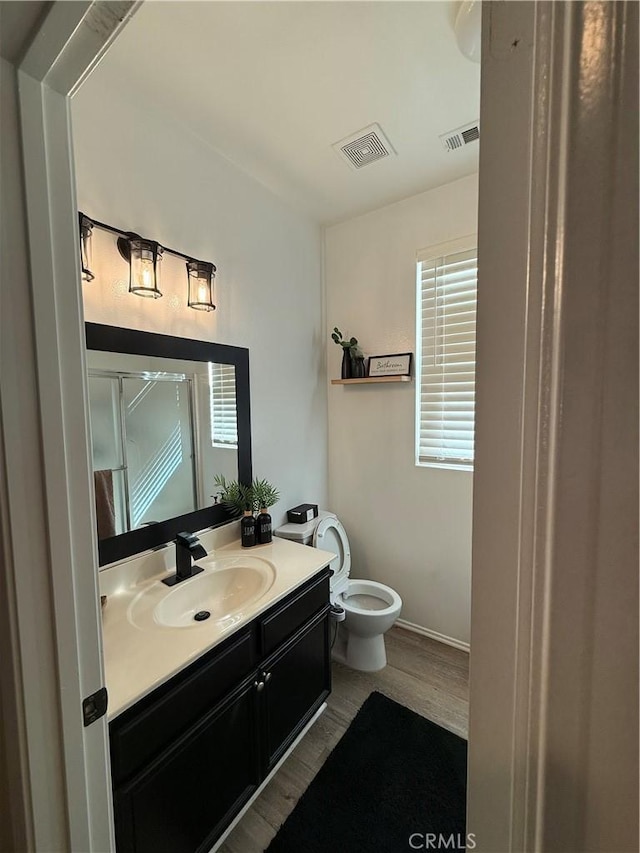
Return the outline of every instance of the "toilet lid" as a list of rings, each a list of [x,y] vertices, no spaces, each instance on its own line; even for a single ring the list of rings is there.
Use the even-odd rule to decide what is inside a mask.
[[[331,561],[330,566],[334,573],[333,582],[344,576],[348,577],[351,568],[350,549],[346,532],[340,521],[334,516],[322,518],[316,528],[313,538],[313,546],[336,554],[336,558]]]

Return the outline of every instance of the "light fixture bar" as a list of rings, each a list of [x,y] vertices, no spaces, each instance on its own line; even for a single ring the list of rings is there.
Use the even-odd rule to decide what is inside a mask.
[[[95,277],[91,269],[91,235],[94,227],[117,235],[117,248],[122,257],[129,265],[129,292],[135,295],[157,299],[162,296],[160,281],[163,256],[168,253],[186,261],[188,292],[187,305],[193,309],[203,311],[213,311],[216,307],[213,301],[213,292],[216,267],[212,262],[196,260],[191,256],[177,250],[161,245],[156,241],[144,238],[134,232],[127,232],[109,224],[95,220],[79,212],[82,279],[89,282]]]
[[[79,216],[85,219],[94,227],[116,234],[128,240],[134,238],[141,239],[137,233],[132,232],[128,232],[114,226],[99,221],[80,213]],[[162,242],[161,246],[165,254],[170,254],[183,259],[188,262],[194,260],[192,255],[188,255],[175,249],[168,247]],[[212,264],[213,271],[216,272],[216,266]]]

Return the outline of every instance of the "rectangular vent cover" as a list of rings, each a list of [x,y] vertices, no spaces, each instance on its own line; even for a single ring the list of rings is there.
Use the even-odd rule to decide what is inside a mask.
[[[386,136],[378,124],[373,124],[336,143],[332,147],[341,158],[346,161],[351,168],[358,169],[396,153]]]
[[[444,148],[448,151],[456,151],[475,141],[479,140],[479,122],[475,122],[439,136]]]

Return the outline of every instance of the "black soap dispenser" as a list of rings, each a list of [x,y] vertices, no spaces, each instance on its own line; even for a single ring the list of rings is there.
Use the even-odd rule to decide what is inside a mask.
[[[256,520],[251,510],[245,510],[241,522],[241,541],[242,547],[251,547],[257,544],[256,531],[257,529]]]
[[[267,544],[272,542],[272,520],[267,508],[261,508],[256,520],[256,538],[257,544]]]

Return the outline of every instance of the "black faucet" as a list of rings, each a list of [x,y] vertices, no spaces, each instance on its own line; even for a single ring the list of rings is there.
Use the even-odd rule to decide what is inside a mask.
[[[182,581],[190,578],[203,571],[203,569],[193,565],[192,559],[200,559],[208,555],[196,535],[188,532],[182,532],[176,535],[176,574],[162,580],[166,585],[172,586]]]

